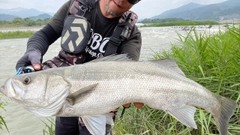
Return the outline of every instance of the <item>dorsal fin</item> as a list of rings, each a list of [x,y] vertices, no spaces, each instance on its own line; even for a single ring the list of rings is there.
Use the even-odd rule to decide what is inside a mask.
[[[159,66],[169,69],[176,73],[180,75],[185,76],[184,72],[179,68],[176,62],[172,59],[168,58],[163,58],[165,59],[152,60],[150,61],[158,65]]]

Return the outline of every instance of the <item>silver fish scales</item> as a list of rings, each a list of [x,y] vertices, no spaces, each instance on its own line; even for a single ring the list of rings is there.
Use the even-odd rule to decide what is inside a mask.
[[[124,104],[134,102],[141,102],[154,109],[163,110],[171,115],[186,126],[190,127],[197,128],[194,118],[194,114],[197,107],[203,108],[212,114],[217,123],[219,131],[221,135],[227,135],[227,125],[230,118],[233,114],[237,105],[235,101],[212,93],[201,85],[186,77],[173,60],[169,59],[146,61],[140,61],[138,62],[129,60],[126,55],[116,55],[107,57],[84,64],[67,67],[52,69],[16,76],[7,80],[4,86],[2,86],[0,91],[5,95],[14,99],[30,111],[41,116],[80,116],[105,114]]]

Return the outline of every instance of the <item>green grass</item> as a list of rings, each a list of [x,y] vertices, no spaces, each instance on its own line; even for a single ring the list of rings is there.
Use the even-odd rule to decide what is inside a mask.
[[[43,129],[43,135],[55,135],[55,120],[52,116],[51,118],[47,118],[48,123],[47,123],[43,121],[42,121],[45,125],[45,129]]]
[[[7,39],[22,38],[28,38],[36,32],[32,31],[11,31],[9,32],[0,32],[0,40],[3,39]]]
[[[9,131],[6,123],[3,117],[0,115],[0,130],[4,128],[5,128]],[[1,102],[0,103],[0,110],[1,108],[0,113],[2,111],[6,111],[3,106]],[[0,100],[1,98],[1,93],[0,95]]]
[[[142,26],[140,27],[157,27],[172,26],[190,26],[205,25],[219,25],[219,23],[215,21],[174,21],[172,22],[160,22],[150,23],[146,23]]]

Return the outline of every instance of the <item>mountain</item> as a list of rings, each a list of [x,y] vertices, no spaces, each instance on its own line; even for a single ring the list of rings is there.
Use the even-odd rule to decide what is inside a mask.
[[[11,21],[15,18],[17,18],[17,16],[5,14],[0,14],[0,20]]]
[[[40,11],[39,11],[35,9],[30,9],[18,8],[14,8],[12,9],[0,9],[0,14],[7,14],[17,16],[21,18],[26,18],[31,16],[35,16],[45,13]]]
[[[194,3],[190,3],[188,4],[183,6],[172,10],[168,10],[168,11],[162,13],[162,14],[152,17],[152,19],[156,19],[161,18],[159,19],[170,18],[178,18],[176,17],[172,17],[174,16],[178,16],[182,14],[180,13],[186,12],[190,10],[198,8],[204,6],[199,4]]]
[[[29,18],[33,20],[40,19],[52,18],[51,17],[52,13],[48,13],[41,11],[35,10],[37,9],[32,9],[18,8],[15,8],[11,9],[0,9],[0,20],[12,21],[13,19],[18,17],[19,18],[23,18],[21,19],[28,18]]]
[[[222,20],[239,19],[240,19],[240,0],[229,0],[220,3],[207,5],[202,5],[194,3],[190,3],[188,4],[175,9],[169,10],[159,15],[153,17],[150,19],[155,19],[174,18],[180,18],[188,20],[214,20],[218,21]]]
[[[27,18],[30,18],[32,20],[42,19],[41,20],[48,18],[51,18],[52,16],[48,14],[41,14],[37,16],[32,16]]]

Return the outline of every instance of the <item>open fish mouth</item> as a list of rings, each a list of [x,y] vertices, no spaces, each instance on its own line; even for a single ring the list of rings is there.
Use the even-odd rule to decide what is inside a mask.
[[[10,97],[15,97],[17,93],[16,92],[15,88],[17,87],[19,89],[17,90],[23,91],[18,87],[12,83],[12,79],[8,79],[5,84],[6,85],[1,86],[0,91],[3,95]]]
[[[9,94],[13,92],[8,91],[13,89],[9,89],[11,86],[11,80],[10,79],[6,81],[5,85],[1,86],[0,91],[3,95],[7,96],[11,96]]]
[[[0,92],[2,92],[4,90],[5,86],[4,85],[0,87]]]

